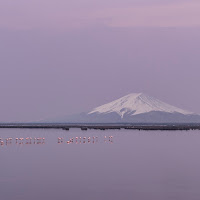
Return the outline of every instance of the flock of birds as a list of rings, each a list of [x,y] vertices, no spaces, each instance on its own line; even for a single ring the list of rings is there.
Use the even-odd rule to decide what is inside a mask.
[[[3,146],[4,144],[7,145],[12,144],[13,140],[15,140],[15,143],[18,144],[44,144],[45,142],[45,138],[43,137],[31,138],[33,137],[19,138],[13,138],[9,137],[4,139],[0,138],[0,145]],[[97,143],[98,141],[98,136],[94,136],[92,137],[73,137],[66,141],[67,144],[71,144],[74,143],[78,144],[85,143]],[[108,142],[112,143],[113,141],[113,136],[104,136],[104,142]],[[58,142],[59,144],[65,142],[63,137],[58,137]]]
[[[15,143],[18,144],[25,144],[23,143],[28,144],[32,144],[33,141],[33,144],[43,144],[45,143],[45,139],[44,137],[34,138],[30,137],[22,138],[15,138],[15,139],[8,137],[10,138],[6,138],[4,141],[1,137],[0,140],[0,145],[2,145],[7,144],[5,145],[11,144],[14,139],[15,141]]]
[[[73,137],[66,141],[67,145],[68,144],[74,143],[79,144],[88,142],[86,143],[92,143],[90,142],[94,143],[98,142],[98,136],[95,136],[91,137]],[[104,142],[107,142],[108,141],[112,143],[113,141],[113,136],[104,136]],[[64,138],[60,137],[58,137],[58,143],[60,144],[64,142]]]

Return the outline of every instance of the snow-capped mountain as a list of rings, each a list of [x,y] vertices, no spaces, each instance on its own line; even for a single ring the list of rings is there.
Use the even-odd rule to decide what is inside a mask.
[[[94,109],[90,112],[87,114],[94,114],[92,113],[101,114],[105,114],[112,113],[112,112],[116,113],[122,118],[123,118],[125,114],[132,115],[132,116],[136,115],[150,112],[155,111],[170,113],[178,113],[186,115],[188,115],[195,114],[175,107],[165,103],[155,98],[149,96],[142,93],[133,93],[116,100],[109,103],[101,106]]]
[[[60,117],[53,120],[47,120],[53,122],[68,123],[196,123],[196,122],[200,123],[200,115],[172,106],[161,101],[155,98],[149,96],[142,93],[133,93],[128,95],[106,104],[93,109],[93,110],[88,112],[69,116]]]

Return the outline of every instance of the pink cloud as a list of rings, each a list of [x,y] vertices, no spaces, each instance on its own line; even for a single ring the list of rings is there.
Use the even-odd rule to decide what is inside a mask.
[[[103,24],[109,26],[125,27],[144,26],[198,26],[200,25],[200,2],[195,0],[188,1],[184,0],[167,1],[151,0],[152,1],[143,0],[127,1],[129,0],[121,1],[117,0],[113,3],[111,0],[105,1],[95,1],[87,0],[71,1],[57,0],[59,1],[51,0],[48,1],[44,0],[34,0],[27,1],[23,0],[15,1],[3,0],[0,4],[0,28],[4,27],[14,29],[52,29],[59,30],[71,28],[79,28],[87,26]]]
[[[145,26],[150,27],[148,26],[159,27],[183,27],[200,26],[200,2],[194,1],[193,2],[189,2],[165,5],[142,6],[138,6],[123,8],[109,9],[98,12],[98,16],[106,16],[112,19],[109,24],[110,26],[123,27]]]

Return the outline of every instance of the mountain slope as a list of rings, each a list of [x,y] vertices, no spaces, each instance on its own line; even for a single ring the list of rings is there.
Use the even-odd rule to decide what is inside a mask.
[[[194,114],[193,113],[180,109],[165,103],[155,98],[149,96],[142,93],[134,93],[123,97],[110,103],[103,105],[92,110],[89,114],[97,113],[98,114],[116,112],[122,119],[124,115],[125,114],[136,115],[150,112],[155,111],[157,111],[169,113],[178,113],[186,115]]]
[[[142,93],[133,93],[119,99],[93,109],[92,111],[84,113],[68,116],[61,117],[54,119],[46,121],[50,122],[71,123],[200,123],[200,115],[195,114],[191,112],[183,110],[165,103],[155,98],[149,96]]]

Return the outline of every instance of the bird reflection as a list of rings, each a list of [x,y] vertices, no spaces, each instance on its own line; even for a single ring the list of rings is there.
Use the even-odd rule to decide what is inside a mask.
[[[80,137],[76,136],[76,137],[69,138],[68,140],[64,141],[64,139],[60,137],[58,137],[58,144],[64,143],[69,144],[94,144],[98,143],[99,139],[98,141],[98,136],[87,137],[83,136],[85,137]],[[104,136],[104,140],[102,140],[106,143],[113,143],[113,136]]]
[[[82,137],[76,136],[77,137],[72,137],[66,140],[62,137],[57,137],[57,143],[60,144],[81,144],[95,144],[104,142],[105,143],[112,144],[113,142],[113,136],[100,136],[102,137],[94,136],[87,136]],[[14,138],[8,137],[6,138],[0,138],[0,146],[4,146],[5,145],[7,146],[12,144],[21,145],[30,145],[41,144],[45,144],[45,138],[43,137],[25,137],[27,138],[19,137]],[[16,142],[11,142],[14,140]]]
[[[20,137],[17,137],[14,139],[15,141],[14,145],[15,144],[20,145],[25,144],[27,145],[30,144],[28,145],[33,144],[45,144],[45,139],[44,137],[36,138],[28,137],[24,138]],[[10,138],[4,138],[6,139],[0,138],[0,145],[3,146],[4,144],[7,145],[11,145],[12,143],[13,138],[9,137]]]

